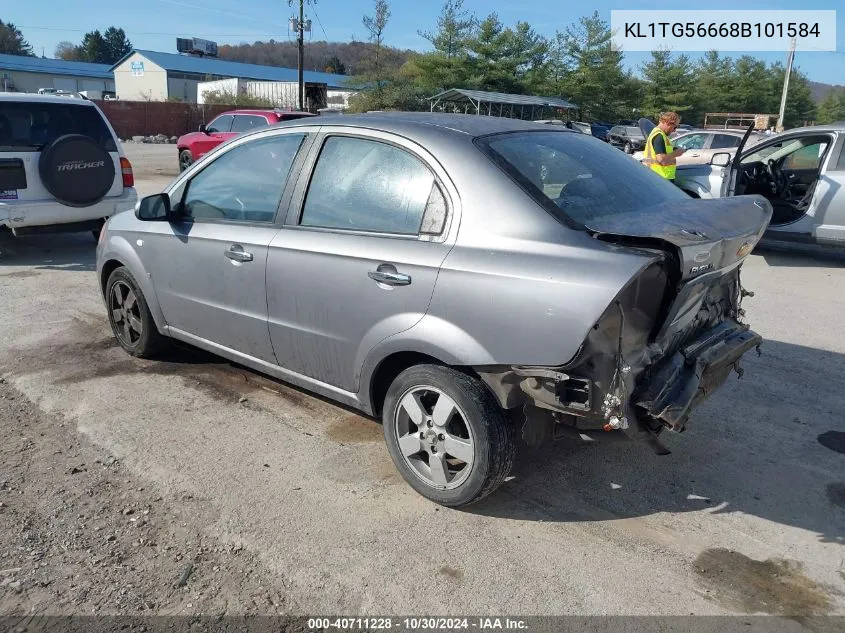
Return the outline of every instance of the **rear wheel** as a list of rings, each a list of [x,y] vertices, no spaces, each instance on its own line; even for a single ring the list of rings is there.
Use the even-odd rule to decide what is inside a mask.
[[[127,353],[140,358],[150,358],[162,351],[167,346],[167,339],[159,333],[148,307],[145,297],[131,274],[126,267],[119,267],[112,272],[106,286],[106,300],[110,325],[119,344]]]
[[[182,150],[179,154],[179,162],[180,172],[187,170],[192,164],[194,162],[192,154],[190,150]]]
[[[399,375],[388,390],[383,413],[383,427],[389,453],[406,482],[423,496],[442,505],[456,507],[474,502],[490,494],[502,483],[512,467],[515,449],[514,429],[492,395],[479,380],[450,368],[432,365],[419,365],[406,370]]]

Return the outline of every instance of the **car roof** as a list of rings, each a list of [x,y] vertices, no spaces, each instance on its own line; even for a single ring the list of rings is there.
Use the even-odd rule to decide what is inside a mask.
[[[283,111],[268,109],[236,109],[223,112],[219,115],[262,115],[260,116],[271,114],[279,116],[296,115],[305,117],[314,116],[318,116],[308,112],[292,111]]]
[[[837,132],[845,132],[845,121],[840,121],[830,124],[812,126],[807,126],[786,130],[781,134],[786,134],[810,132],[828,132],[832,131]]]
[[[289,127],[305,126],[317,124],[323,126],[352,127],[380,130],[400,134],[423,142],[429,137],[445,134],[460,135],[473,138],[499,133],[523,131],[530,132],[544,131],[558,133],[576,133],[561,126],[539,126],[534,122],[507,118],[466,114],[414,113],[403,112],[387,113],[380,112],[355,115],[346,115],[316,120],[309,118],[285,121],[280,124]]]
[[[22,93],[0,93],[0,101],[24,102],[31,103],[54,103],[83,105],[87,106],[94,107],[94,103],[81,97],[42,94]]]

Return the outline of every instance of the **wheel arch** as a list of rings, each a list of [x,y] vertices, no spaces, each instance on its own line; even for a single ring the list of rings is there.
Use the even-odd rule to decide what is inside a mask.
[[[101,291],[101,296],[105,299],[106,287],[109,278],[116,269],[122,267],[127,268],[143,294],[153,319],[159,332],[167,336],[166,321],[159,305],[156,293],[151,279],[137,254],[123,237],[113,235],[109,239],[106,250],[102,257],[103,264],[98,267],[99,282]]]
[[[425,317],[411,329],[383,341],[366,356],[359,378],[359,400],[375,415],[379,415],[388,389],[393,380],[404,370],[418,364],[432,364],[446,366],[480,379],[473,367],[494,364],[491,354],[476,340],[455,325],[433,317]],[[440,340],[440,345],[432,342]],[[480,381],[488,388],[485,381]]]

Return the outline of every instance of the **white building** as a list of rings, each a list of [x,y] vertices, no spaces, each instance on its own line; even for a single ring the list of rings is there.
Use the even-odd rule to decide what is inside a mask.
[[[296,82],[298,78],[296,69],[249,64],[207,57],[150,51],[135,49],[112,66],[118,99],[132,101],[164,101],[172,99],[189,102],[197,102],[197,84],[204,82],[235,78],[254,81],[273,82]],[[306,71],[303,78],[306,83],[326,84],[330,97],[348,102],[348,96],[356,91],[348,85],[349,76]]]

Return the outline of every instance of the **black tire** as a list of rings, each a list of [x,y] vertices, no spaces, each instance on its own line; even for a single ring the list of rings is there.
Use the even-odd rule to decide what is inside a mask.
[[[633,148],[631,144],[632,143],[626,142],[624,146],[624,152],[627,154],[632,154],[633,152]]]
[[[160,334],[150,312],[145,298],[134,278],[126,267],[121,266],[113,271],[107,280],[105,295],[109,322],[116,339],[122,348],[128,353],[139,358],[151,358],[161,353],[168,345],[168,339]],[[115,313],[118,307],[115,293],[117,288],[121,293],[126,309],[132,312],[134,319],[130,319],[125,317],[118,321]],[[124,289],[130,289],[134,295],[134,308],[129,305],[130,300]],[[132,323],[136,320],[140,323],[140,328],[134,328]],[[130,324],[127,331],[126,323]],[[135,329],[136,336],[131,332]]]
[[[180,172],[184,172],[186,170],[191,166],[194,161],[191,151],[186,149],[179,152],[179,164]]]
[[[450,507],[462,506],[478,501],[498,488],[509,474],[514,460],[516,437],[514,428],[493,396],[478,379],[447,367],[432,365],[418,365],[403,371],[394,381],[388,390],[383,409],[383,427],[388,450],[395,465],[407,483],[423,496],[439,504]],[[403,414],[400,405],[403,398],[417,390],[431,389],[439,390],[456,404],[460,414],[456,419],[469,430],[469,443],[472,447],[473,459],[467,473],[460,469],[455,477],[460,476],[459,483],[451,489],[424,479],[403,454],[399,441],[399,420]],[[418,456],[421,464],[431,458],[423,448]],[[425,422],[404,438],[424,431]],[[441,459],[446,459],[448,449],[441,449]]]

